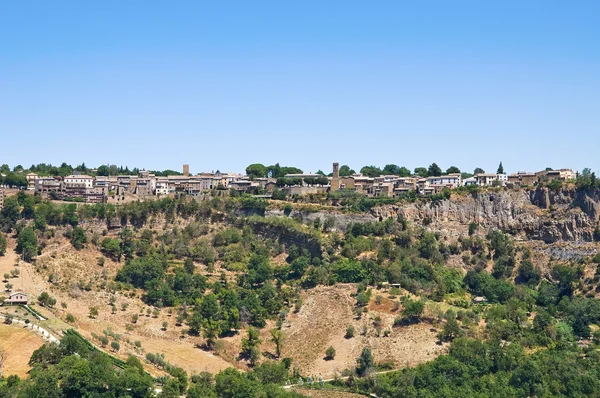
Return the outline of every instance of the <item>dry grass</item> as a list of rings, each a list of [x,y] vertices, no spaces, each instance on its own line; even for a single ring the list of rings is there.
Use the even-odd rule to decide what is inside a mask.
[[[25,329],[19,325],[10,325],[0,324],[0,350],[4,351],[5,359],[2,373],[4,376],[13,375],[17,375],[22,378],[26,376],[30,369],[28,363],[33,352],[43,345],[44,341],[38,335],[31,331]]]
[[[391,311],[392,301],[386,298],[379,306],[371,302],[370,308],[374,309],[363,315],[360,320],[355,319],[352,311],[355,300],[350,294],[355,291],[355,286],[341,284],[333,287],[318,287],[310,291],[300,312],[290,315],[283,328],[286,338],[282,356],[294,358],[293,365],[301,370],[303,374],[326,378],[339,374],[345,369],[355,368],[356,360],[364,347],[370,347],[376,362],[391,362],[396,366],[413,366],[433,359],[445,351],[446,347],[437,344],[435,333],[427,323],[394,328],[393,323],[396,313]],[[337,353],[334,359],[327,361],[323,357],[328,346],[333,346]],[[347,339],[344,337],[347,325],[353,325],[356,331],[354,338]],[[381,317],[382,327],[379,337],[373,325],[376,316]],[[389,337],[382,337],[385,330],[389,331]],[[374,291],[373,298],[378,293]],[[360,334],[365,329],[365,335]]]

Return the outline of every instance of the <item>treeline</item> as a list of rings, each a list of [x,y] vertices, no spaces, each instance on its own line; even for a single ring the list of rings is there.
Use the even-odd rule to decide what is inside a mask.
[[[357,390],[375,393],[378,397],[387,398],[404,397],[408,398],[427,397],[463,398],[472,397],[596,397],[600,395],[600,355],[594,350],[581,350],[574,343],[560,341],[552,347],[529,355],[519,343],[507,344],[497,339],[486,341],[461,338],[453,341],[448,355],[443,355],[428,363],[414,368],[406,368],[401,371],[364,379],[352,379],[342,384]]]
[[[64,162],[59,167],[48,163],[32,164],[29,168],[25,168],[21,165],[14,166],[11,170],[10,165],[4,164],[0,166],[0,174],[6,175],[3,181],[0,175],[0,184],[4,184],[15,187],[22,186],[27,186],[25,174],[30,173],[35,173],[41,176],[64,177],[70,175],[75,171],[85,174],[100,176],[135,175],[139,174],[140,168],[135,167],[130,169],[128,166],[106,165],[101,165],[96,168],[87,167],[85,163],[73,166]],[[150,171],[157,176],[182,175],[181,172],[167,169],[160,171]],[[25,184],[19,185],[23,180],[25,178]]]
[[[256,366],[252,372],[244,373],[231,368],[224,370],[214,377],[207,372],[189,376],[184,372],[172,372],[175,377],[163,377],[155,379],[145,372],[141,361],[131,355],[120,368],[116,368],[108,355],[96,350],[90,350],[83,340],[72,334],[67,334],[61,341],[60,345],[53,343],[47,343],[33,353],[30,362],[32,369],[28,378],[23,380],[16,376],[0,377],[0,397],[12,398],[44,397],[53,398],[69,397],[144,398],[156,397],[175,398],[185,394],[188,398],[235,397],[262,397],[271,398],[302,397],[298,393],[288,392],[280,387],[288,378],[289,371],[283,363],[266,363]]]

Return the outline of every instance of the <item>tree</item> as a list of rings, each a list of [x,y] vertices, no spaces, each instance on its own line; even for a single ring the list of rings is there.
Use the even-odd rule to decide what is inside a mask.
[[[23,209],[21,213],[22,217],[26,219],[31,219],[34,217],[35,213],[35,203],[34,199],[32,195],[26,195],[22,203],[23,205]],[[25,191],[21,191],[19,192],[23,192]]]
[[[25,261],[31,261],[37,254],[37,238],[34,230],[30,227],[25,227],[18,235],[16,251],[22,254]]]
[[[352,169],[347,165],[342,165],[339,170],[339,173],[340,177],[346,177],[355,174],[355,171]]]
[[[273,329],[269,332],[271,333],[273,343],[276,345],[276,356],[279,358],[281,355],[281,351],[283,344],[284,337],[283,332],[279,329]]]
[[[382,173],[386,175],[397,175],[401,177],[407,177],[411,175],[410,170],[409,170],[405,167],[400,167],[394,164],[388,164],[383,168]]]
[[[417,176],[424,178],[428,176],[428,171],[426,168],[422,167],[418,167],[414,169],[414,174]]]
[[[260,339],[258,330],[250,325],[247,332],[247,337],[242,339],[242,350],[240,356],[249,360],[251,366],[254,366],[257,362],[260,356],[260,352],[258,348],[262,341]]]
[[[382,170],[379,168],[375,166],[363,166],[365,167],[361,168],[360,173],[368,177],[377,177],[381,175],[382,175]]]
[[[184,264],[184,268],[186,272],[187,273],[191,275],[194,274],[195,266],[192,259],[188,257],[188,258],[185,259]]]
[[[97,170],[96,174],[99,176],[109,176],[109,167],[106,165],[102,165],[98,167]]]
[[[407,297],[402,313],[405,319],[410,323],[418,323],[420,318],[423,313],[424,309],[424,302],[421,300],[413,300]]]
[[[120,346],[119,342],[115,341],[112,341],[111,344],[111,348],[116,352],[118,352],[120,350]]]
[[[117,261],[119,261],[122,254],[121,243],[118,239],[113,239],[108,237],[103,239],[101,244],[102,252],[106,255]]]
[[[368,375],[374,366],[374,362],[373,357],[371,351],[368,347],[364,347],[360,355],[357,360],[357,364],[356,371],[358,375],[362,377]]]
[[[475,169],[473,173],[474,175],[479,174],[484,174],[485,172],[484,170],[478,167],[476,168]]]
[[[450,317],[446,322],[442,330],[438,335],[438,338],[442,341],[448,342],[453,340],[457,337],[461,336],[463,333],[455,317]]]
[[[205,319],[202,325],[202,332],[203,336],[206,340],[206,346],[210,349],[214,348],[216,341],[217,336],[221,333],[220,325],[218,321],[211,319]]]
[[[336,350],[331,346],[329,346],[326,351],[325,354],[325,360],[329,361],[334,359],[336,354]]]
[[[38,298],[38,302],[43,306],[46,307],[53,307],[56,303],[56,299],[52,297],[46,292],[42,292]]]
[[[98,307],[97,307],[93,306],[95,307],[90,307],[89,312],[89,317],[92,318],[96,318],[99,314],[99,312]]]
[[[77,226],[73,228],[71,242],[74,248],[78,250],[82,249],[84,246],[88,241],[87,237],[84,230],[80,227]]]
[[[267,176],[267,167],[262,164],[258,163],[257,163],[249,165],[245,170],[246,171],[246,175],[252,179],[258,178],[262,178]]]
[[[4,206],[0,214],[7,220],[12,224],[16,223],[20,216],[20,207],[19,203],[15,197],[7,197],[4,201]]]
[[[446,174],[462,173],[461,172],[459,168],[455,166],[451,166],[446,170]]]
[[[4,256],[5,255],[7,246],[7,242],[6,238],[2,232],[0,232],[0,256]]]
[[[442,175],[442,171],[440,167],[435,163],[432,163],[429,167],[427,171],[428,176],[440,176]]]

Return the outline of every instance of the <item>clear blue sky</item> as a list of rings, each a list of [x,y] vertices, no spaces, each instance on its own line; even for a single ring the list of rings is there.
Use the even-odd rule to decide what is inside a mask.
[[[460,1],[332,1],[226,1],[43,1],[3,1],[0,7],[0,163],[15,164],[85,162],[89,166],[110,163],[156,169],[180,169],[182,163],[189,163],[193,172],[214,170],[241,171],[250,163],[293,165],[308,171],[329,171],[334,160],[357,169],[364,165],[393,163],[413,168],[436,162],[444,169],[453,165],[471,172],[476,165],[492,172],[502,159],[507,172],[566,167],[599,169],[600,131],[600,1]]]

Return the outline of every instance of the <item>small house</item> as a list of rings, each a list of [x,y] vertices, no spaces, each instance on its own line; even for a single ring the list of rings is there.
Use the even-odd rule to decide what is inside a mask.
[[[9,294],[9,299],[5,300],[5,304],[20,305],[27,305],[28,303],[28,294],[24,292],[18,291]]]

